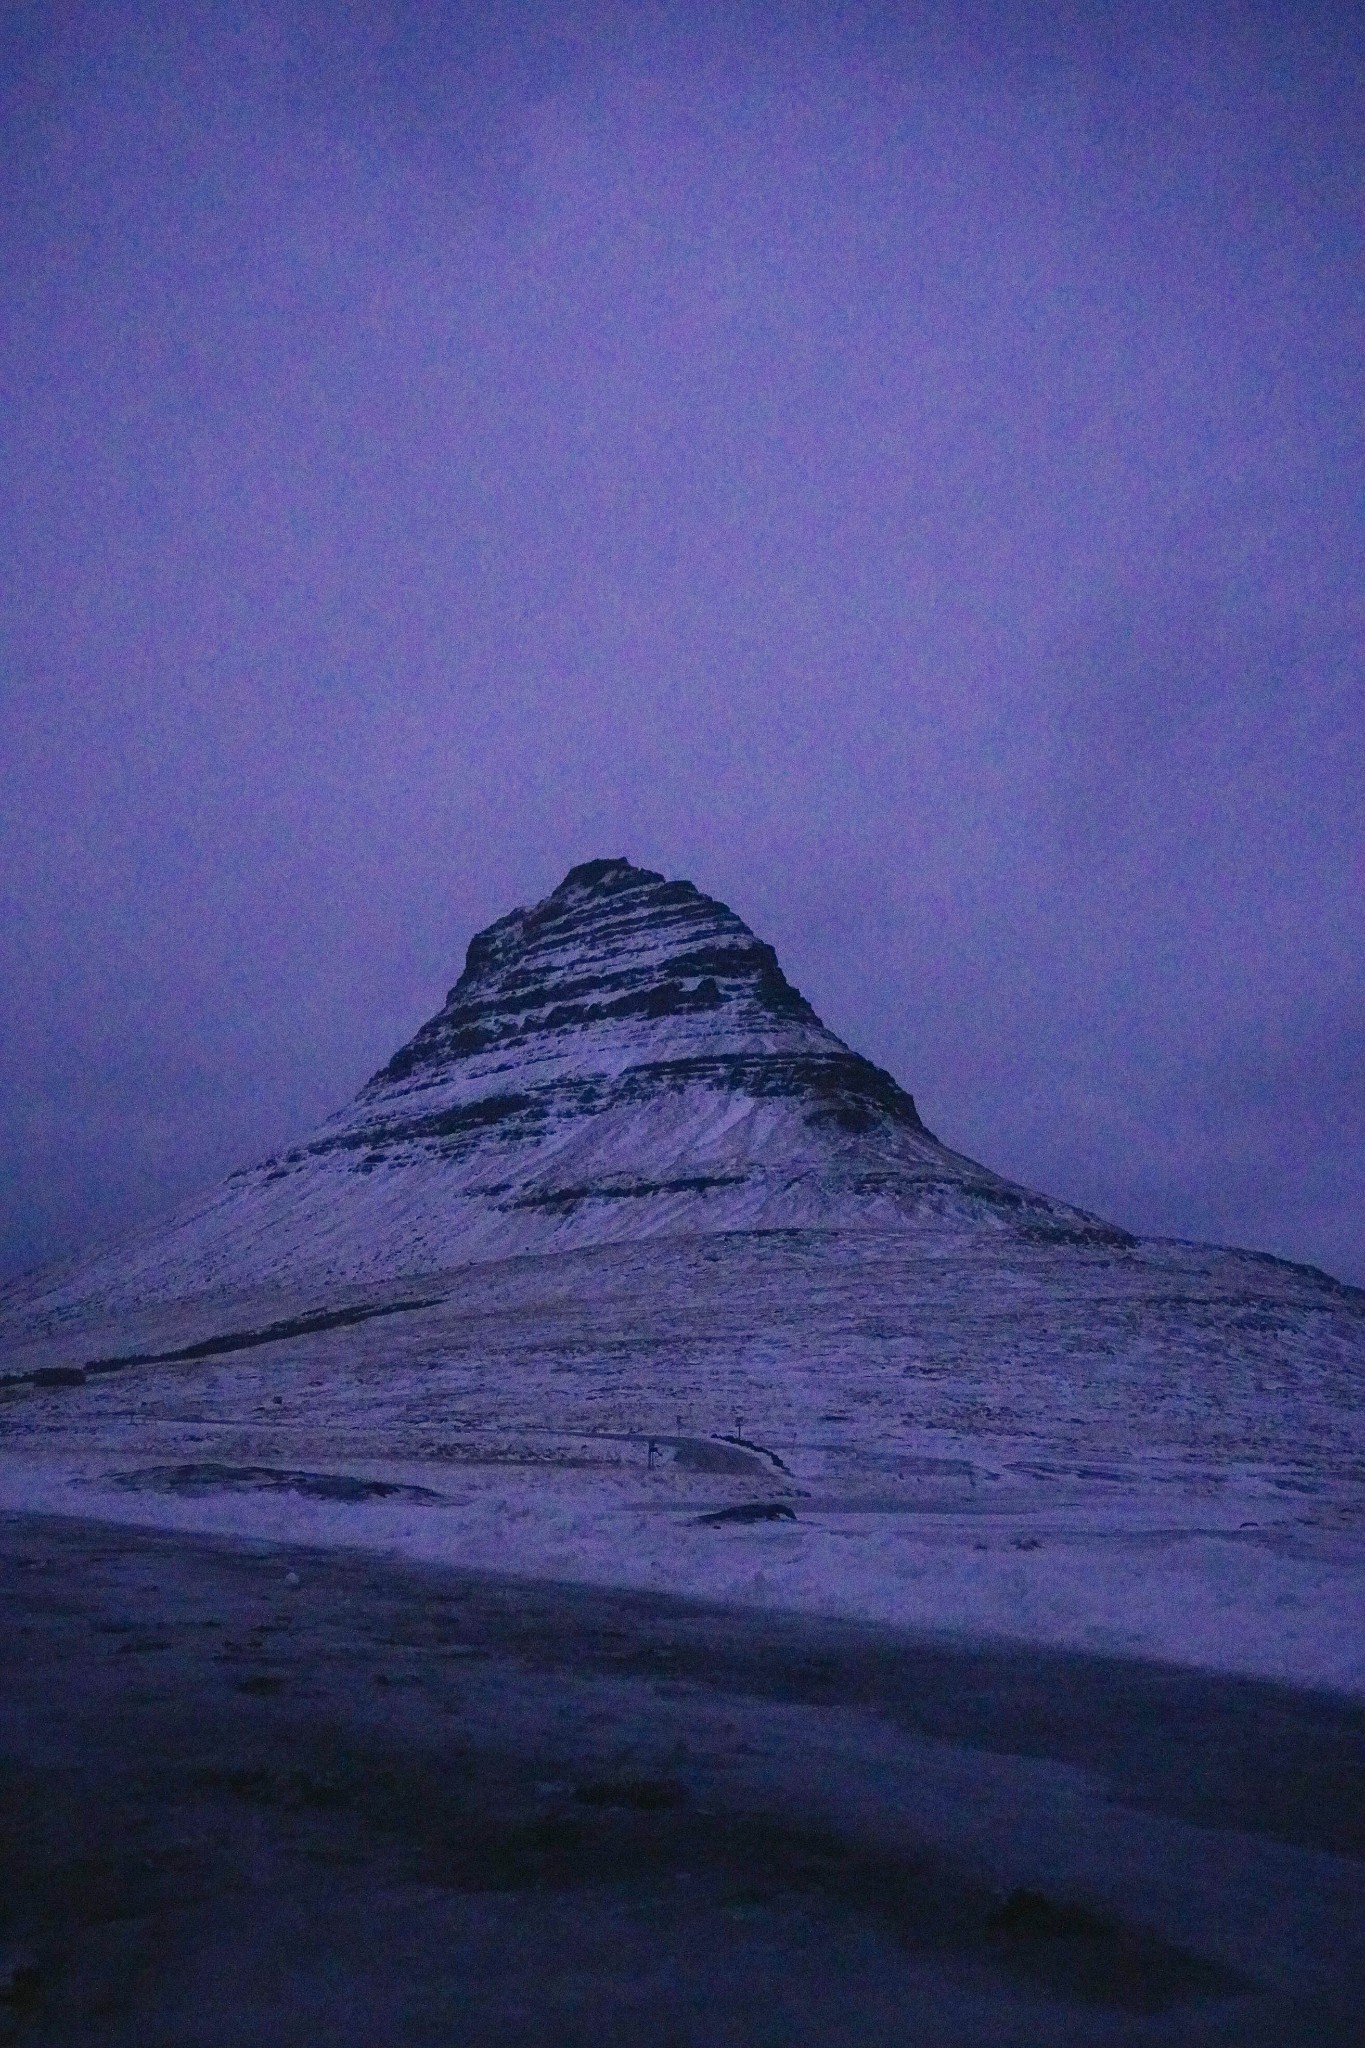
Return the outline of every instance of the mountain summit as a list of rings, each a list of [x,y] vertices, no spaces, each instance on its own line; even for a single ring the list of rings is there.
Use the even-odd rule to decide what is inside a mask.
[[[921,1131],[912,1099],[896,1082],[835,1038],[784,976],[775,954],[731,910],[686,883],[614,858],[576,866],[542,904],[513,911],[471,941],[464,973],[441,1010],[369,1085],[362,1095],[362,1128],[382,1134],[385,1114],[434,1089],[469,1110],[469,1129],[508,1121],[520,1140],[569,1115],[603,1111],[700,1086],[740,1101],[780,1097],[803,1100],[812,1118],[867,1131],[881,1118]],[[424,1107],[440,1127],[431,1134],[453,1138],[461,1128],[458,1111]],[[509,1094],[496,1085],[511,1070],[519,1085]]]
[[[532,1251],[667,1235],[800,1228],[1014,1233],[1050,1241],[1119,1244],[1124,1235],[1078,1211],[1016,1186],[944,1147],[923,1125],[909,1092],[833,1034],[784,975],[774,952],[720,901],[621,858],[577,865],[542,903],[512,911],[471,940],[463,973],[441,1008],[343,1110],[294,1147],[242,1173],[138,1242],[77,1269],[66,1290],[129,1300],[162,1300],[207,1289],[320,1279],[366,1280]]]

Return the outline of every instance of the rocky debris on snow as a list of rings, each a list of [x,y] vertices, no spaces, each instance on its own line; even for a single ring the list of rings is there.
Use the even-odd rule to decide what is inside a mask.
[[[794,1510],[784,1503],[743,1503],[708,1512],[696,1518],[698,1525],[712,1527],[727,1525],[751,1525],[763,1522],[793,1522],[797,1519]]]

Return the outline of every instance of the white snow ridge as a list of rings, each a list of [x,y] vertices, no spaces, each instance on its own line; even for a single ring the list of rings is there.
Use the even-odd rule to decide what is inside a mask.
[[[890,1621],[1165,1655],[1313,1683],[1365,1690],[1360,1513],[1365,1494],[1365,1295],[1312,1270],[1249,1253],[1144,1239],[1009,1182],[938,1143],[902,1087],[831,1034],[740,918],[693,887],[616,859],[576,867],[550,896],[479,933],[445,1005],[341,1113],[124,1248],[22,1280],[0,1294],[0,1503],[394,1548],[466,1563],[871,1615]],[[731,1508],[773,1519],[702,1521]]]

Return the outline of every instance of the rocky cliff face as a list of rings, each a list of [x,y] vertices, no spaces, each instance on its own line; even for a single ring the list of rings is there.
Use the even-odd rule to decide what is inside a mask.
[[[886,1228],[955,1234],[997,1230],[1055,1242],[1124,1243],[1122,1232],[1009,1183],[942,1146],[924,1127],[907,1090],[832,1034],[784,975],[774,953],[731,910],[693,887],[618,859],[577,866],[541,904],[511,912],[471,941],[464,971],[442,1007],[339,1114],[298,1145],[242,1174],[133,1246],[89,1264],[63,1284],[64,1290],[132,1301],[297,1280],[363,1280],[541,1249],[665,1235],[776,1228]]]
[[[699,1088],[741,1102],[783,1098],[801,1105],[809,1121],[865,1132],[881,1121],[922,1130],[912,1099],[890,1076],[853,1052],[824,1027],[807,1001],[787,981],[774,954],[732,911],[694,888],[619,860],[601,860],[575,868],[549,897],[530,910],[516,910],[471,941],[464,973],[442,1008],[374,1079],[328,1144],[383,1150],[395,1141],[440,1140],[450,1152],[475,1150],[494,1126],[519,1145],[554,1126]]]

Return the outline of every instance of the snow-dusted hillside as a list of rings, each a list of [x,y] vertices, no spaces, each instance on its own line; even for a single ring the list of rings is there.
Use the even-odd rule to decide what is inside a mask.
[[[320,1286],[382,1279],[524,1252],[670,1235],[771,1228],[905,1229],[956,1236],[983,1230],[1079,1244],[1122,1243],[1123,1234],[1074,1209],[1013,1185],[943,1146],[923,1127],[909,1093],[833,1035],[784,976],[773,952],[731,911],[687,884],[613,859],[578,867],[538,906],[514,911],[472,940],[464,972],[442,1008],[348,1106],[295,1148],[242,1173],[139,1241],[62,1276],[10,1290],[12,1309],[126,1308],[216,1290],[307,1281]]]
[[[1365,1302],[1305,1271],[1211,1247],[1048,1244],[994,1229],[949,1236],[898,1230],[730,1232],[625,1242],[505,1259],[329,1295],[289,1289],[155,1306],[134,1316],[56,1325],[0,1361],[25,1376],[0,1387],[0,1511],[27,1508],[288,1542],[367,1546],[497,1572],[593,1581],[1170,1659],[1365,1692]]]

